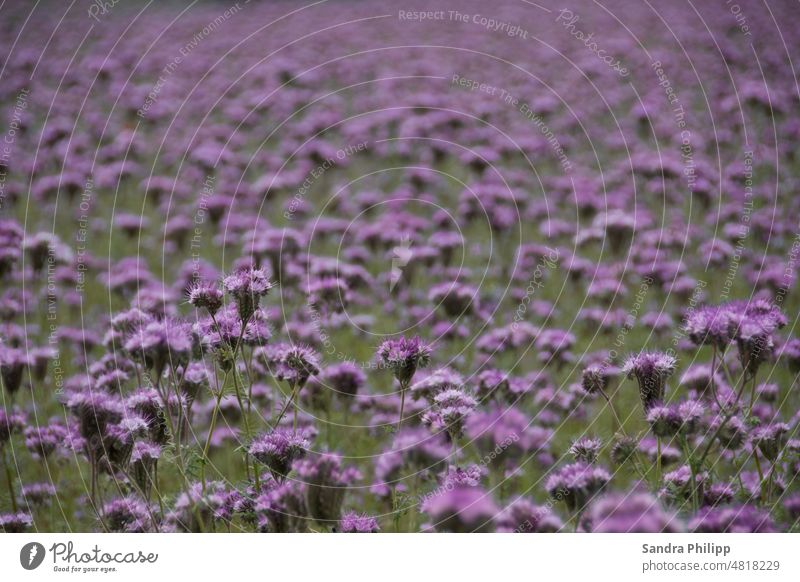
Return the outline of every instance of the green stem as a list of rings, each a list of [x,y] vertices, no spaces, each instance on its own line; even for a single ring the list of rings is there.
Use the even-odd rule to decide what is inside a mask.
[[[662,452],[661,441],[660,437],[656,437],[657,443],[657,448],[656,471],[656,490],[660,486],[662,478]]]
[[[203,462],[201,470],[202,491],[205,493],[206,487],[206,466],[209,461],[209,454],[210,444],[216,424],[222,396],[221,390],[218,394],[214,408],[212,412],[212,416],[205,444],[203,450]]]
[[[406,388],[406,384],[401,384],[401,398],[400,413],[397,428],[397,433],[399,434],[402,425],[404,412],[404,408]]]
[[[6,457],[4,450],[2,455],[6,478],[13,512],[17,513],[18,509],[14,489],[13,482],[14,480],[9,466]]]
[[[295,397],[298,390],[298,385],[296,382],[292,387],[289,399],[280,412],[278,416],[273,425],[273,426],[277,428],[289,407],[293,402]]]
[[[764,477],[762,469],[757,450],[757,448],[753,448],[753,454],[754,460],[757,470],[759,477],[759,487],[761,492],[762,502],[766,504],[765,493],[765,488]]]
[[[685,435],[680,435],[680,441],[690,469],[691,481],[691,490],[693,510],[697,511],[699,504],[699,493],[697,489],[697,480],[695,467],[690,449]]]

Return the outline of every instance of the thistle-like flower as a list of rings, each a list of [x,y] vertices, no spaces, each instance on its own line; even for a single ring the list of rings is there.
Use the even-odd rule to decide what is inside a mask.
[[[607,470],[602,467],[587,464],[583,462],[577,462],[566,466],[555,472],[547,481],[545,487],[549,494],[557,500],[563,500],[569,510],[574,511],[583,509],[592,498],[605,487],[611,478]]]
[[[351,511],[344,514],[340,522],[339,531],[342,533],[377,533],[380,529],[376,519],[364,514],[358,514]]]
[[[188,300],[191,305],[199,309],[206,309],[211,315],[215,315],[223,305],[223,293],[215,284],[204,282],[198,282],[190,287],[188,293]]]
[[[408,339],[404,337],[388,340],[382,343],[378,350],[378,355],[382,363],[392,370],[397,379],[403,387],[407,387],[417,370],[426,367],[430,363],[431,348],[417,336]]]
[[[636,493],[632,494],[615,494],[604,496],[592,505],[589,521],[592,525],[592,531],[602,533],[676,533],[681,531],[683,527],[678,518],[673,514],[664,510],[659,501],[648,493]]]
[[[283,481],[291,470],[293,463],[305,455],[310,445],[309,441],[302,435],[282,429],[277,429],[256,438],[249,447],[249,454],[267,467],[275,480],[279,482]]]
[[[673,356],[659,352],[642,352],[628,358],[624,364],[622,370],[629,378],[636,378],[638,383],[640,396],[645,412],[649,412],[652,407],[662,402],[665,395],[666,381],[674,372],[676,367],[676,360]]]
[[[259,306],[260,298],[266,295],[272,289],[273,285],[269,280],[264,270],[251,268],[240,271],[224,278],[223,285],[225,291],[234,297],[241,320],[246,322]]]
[[[602,443],[601,439],[584,437],[577,440],[570,447],[569,452],[574,456],[577,461],[581,461],[588,464],[593,464],[596,460],[602,447]]]
[[[756,428],[753,433],[752,438],[753,442],[764,455],[768,459],[773,462],[777,460],[786,442],[786,435],[790,432],[790,427],[784,423],[776,423]]]

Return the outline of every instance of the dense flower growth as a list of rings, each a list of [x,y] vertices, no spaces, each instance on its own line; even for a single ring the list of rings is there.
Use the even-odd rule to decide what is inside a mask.
[[[481,18],[417,20],[389,1],[329,1],[298,10],[288,3],[196,4],[182,16],[172,3],[154,3],[140,14],[129,1],[90,15],[77,8],[41,9],[23,2],[0,7],[4,149],[0,156],[0,531],[217,532],[752,532],[797,531],[800,518],[800,342],[798,317],[800,99],[787,52],[799,63],[800,29],[774,26],[797,19],[790,1],[749,13],[746,35],[725,3],[640,3],[579,1],[568,11],[503,0],[490,8],[503,27],[487,27]],[[487,14],[488,4],[469,0],[457,4],[465,15]]]

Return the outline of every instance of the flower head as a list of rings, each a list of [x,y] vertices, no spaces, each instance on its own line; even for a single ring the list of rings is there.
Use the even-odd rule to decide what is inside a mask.
[[[432,410],[423,417],[423,421],[433,425],[439,425],[449,433],[452,439],[458,439],[462,435],[465,421],[476,408],[477,403],[473,397],[458,389],[453,388],[444,391],[435,396]]]
[[[16,513],[6,514],[0,514],[0,532],[9,533],[25,533],[33,524],[32,517],[28,514],[21,512]]]
[[[5,408],[0,408],[0,450],[3,446],[10,439],[11,435],[21,430],[25,425],[25,417],[23,413],[17,410],[13,410],[9,413]]]
[[[582,374],[581,386],[587,394],[595,394],[604,391],[608,385],[610,380],[614,375],[615,369],[599,364],[593,364],[586,367]]]
[[[492,532],[495,527],[494,521],[498,513],[498,508],[487,492],[479,487],[459,486],[430,497],[422,504],[422,511],[428,514],[432,522],[431,527],[437,531],[461,533],[476,532]]]
[[[260,269],[248,268],[235,273],[223,279],[223,288],[235,299],[240,318],[245,321],[250,318],[258,306],[261,298],[266,295],[272,289],[273,285],[269,280],[264,270]]]
[[[191,356],[192,348],[192,340],[188,328],[185,324],[172,320],[167,319],[148,323],[134,331],[125,343],[125,349],[131,357],[140,361],[146,366],[153,369],[160,374],[168,364],[174,367],[185,365]]]
[[[767,459],[774,462],[778,457],[786,442],[786,435],[790,432],[790,427],[784,423],[776,423],[756,428],[752,436],[753,444],[757,446]]]
[[[525,499],[521,498],[516,500],[503,510],[498,517],[497,524],[497,531],[507,533],[553,533],[559,531],[564,525],[561,519],[546,506],[538,506]]]
[[[363,386],[366,380],[366,376],[359,366],[351,362],[343,362],[338,364],[327,367],[322,374],[321,379],[331,387],[336,392],[337,396],[344,397],[354,397]]]
[[[378,355],[381,361],[392,370],[396,378],[403,386],[407,386],[418,369],[427,367],[430,361],[431,348],[417,336],[408,339],[404,337],[388,340],[382,343],[378,350]]]
[[[199,309],[206,309],[211,315],[215,315],[223,305],[223,294],[216,284],[204,282],[197,282],[190,287],[188,291],[188,300],[191,305]]]
[[[583,508],[611,479],[610,474],[604,468],[580,462],[576,462],[559,469],[547,481],[545,487],[549,494],[556,499],[563,500],[571,511]]]
[[[340,532],[345,533],[377,533],[380,529],[375,518],[362,514],[360,515],[352,511],[344,514],[340,522]]]
[[[602,447],[602,442],[600,439],[584,437],[577,440],[570,447],[569,452],[574,456],[577,461],[581,461],[588,464],[594,463],[597,458]]]
[[[250,445],[249,452],[255,459],[266,466],[277,481],[282,481],[291,470],[294,462],[304,456],[310,445],[309,441],[302,435],[283,429],[276,429],[257,438]]]
[[[295,372],[299,384],[303,385],[310,376],[314,376],[318,374],[320,370],[319,365],[319,357],[311,348],[306,346],[296,345],[289,348],[282,356],[286,366]]]
[[[311,459],[306,459],[298,464],[297,471],[298,477],[305,483],[305,491],[306,507],[309,515],[316,520],[324,522],[332,522],[339,521],[341,517],[341,507],[348,488],[362,476],[357,469],[343,465],[341,455],[326,453]]]
[[[658,405],[651,407],[647,415],[646,419],[655,435],[662,438],[670,438],[677,435],[682,425],[682,420],[676,407],[668,405],[667,406]]]
[[[774,524],[768,512],[751,505],[741,506],[711,507],[701,508],[699,512],[689,523],[689,530],[698,533],[768,533],[776,531]]]
[[[666,379],[674,373],[677,362],[673,356],[659,352],[642,352],[628,358],[624,364],[622,370],[629,378],[636,378],[638,383],[641,401],[646,412],[658,403],[662,402],[665,394]]]
[[[591,507],[589,521],[592,525],[592,531],[602,533],[676,533],[683,529],[681,523],[675,515],[664,510],[658,500],[647,493],[630,493],[628,494],[611,494],[598,499]]]

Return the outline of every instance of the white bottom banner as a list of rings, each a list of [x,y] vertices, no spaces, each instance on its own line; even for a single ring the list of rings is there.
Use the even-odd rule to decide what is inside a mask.
[[[142,582],[143,577],[156,576],[160,581],[171,575],[199,576],[202,580],[257,576],[259,581],[284,576],[305,580],[348,581],[407,578],[429,580],[438,575],[476,580],[508,580],[516,577],[573,580],[580,576],[613,576],[614,581],[685,578],[689,580],[800,580],[800,537],[796,534],[543,534],[539,535],[459,534],[262,534],[0,534],[0,570],[3,580],[95,579]]]

